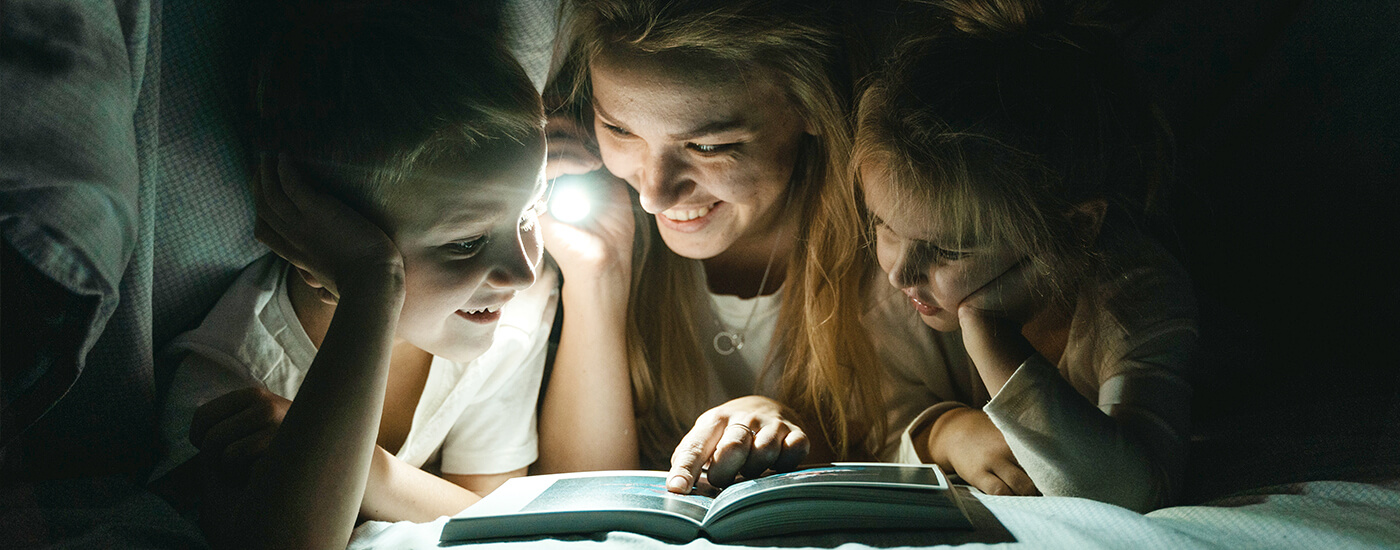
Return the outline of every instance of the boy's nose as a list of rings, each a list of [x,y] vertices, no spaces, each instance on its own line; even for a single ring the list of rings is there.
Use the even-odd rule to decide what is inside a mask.
[[[686,164],[677,154],[662,152],[650,153],[640,164],[635,179],[635,186],[639,194],[640,203],[645,211],[652,214],[657,214],[676,205],[689,192],[694,183],[685,174]]]
[[[522,290],[533,285],[537,277],[536,268],[541,260],[542,252],[542,246],[537,236],[533,233],[522,235],[515,241],[517,245],[503,255],[493,268],[488,278],[488,283],[497,288],[511,288]]]

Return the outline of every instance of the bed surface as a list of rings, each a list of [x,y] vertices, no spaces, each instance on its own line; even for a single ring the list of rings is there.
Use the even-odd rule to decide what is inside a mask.
[[[992,521],[978,521],[976,510],[970,511],[979,527],[977,532],[827,534],[747,542],[741,547],[844,548],[934,547],[972,543],[967,547],[1030,548],[1304,548],[1309,549],[1400,548],[1400,479],[1376,484],[1335,481],[1320,481],[1270,487],[1241,493],[1201,505],[1165,508],[1144,515],[1104,503],[1070,497],[1004,497],[976,494],[972,497],[999,520],[1004,532]],[[447,517],[425,524],[368,522],[356,530],[351,542],[351,549],[384,548],[437,548],[439,535]],[[547,548],[661,548],[677,546],[632,533],[615,532],[587,537],[484,543],[468,547],[496,549]],[[699,539],[683,546],[690,548],[736,548]]]

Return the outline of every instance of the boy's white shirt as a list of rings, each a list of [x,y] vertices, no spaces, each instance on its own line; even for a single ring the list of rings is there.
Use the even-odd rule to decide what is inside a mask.
[[[502,309],[491,347],[475,360],[465,364],[435,356],[412,421],[411,429],[396,456],[405,463],[431,471],[459,475],[504,473],[528,466],[537,458],[536,408],[550,331],[558,299],[557,272],[548,267],[531,288],[521,292]],[[151,479],[157,479],[197,453],[187,436],[194,411],[201,405],[233,390],[259,385],[287,399],[293,400],[317,350],[297,319],[286,290],[287,263],[271,254],[247,267],[198,328],[176,337],[165,353],[186,355],[175,372],[161,414],[161,429],[165,452]]]

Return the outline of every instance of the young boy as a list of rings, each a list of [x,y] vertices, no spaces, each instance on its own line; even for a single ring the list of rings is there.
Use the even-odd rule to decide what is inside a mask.
[[[258,67],[257,94],[262,155],[254,193],[260,210],[257,236],[277,253],[248,266],[198,328],[175,339],[171,351],[186,354],[174,375],[161,422],[168,453],[156,478],[178,467],[199,479],[201,522],[214,545],[319,547],[345,543],[357,519],[426,521],[458,512],[528,466],[536,459],[535,406],[556,299],[554,271],[541,268],[541,247],[536,224],[543,198],[543,114],[538,93],[520,66],[501,48],[491,16],[476,9],[354,3],[288,8],[286,23],[267,41]]]

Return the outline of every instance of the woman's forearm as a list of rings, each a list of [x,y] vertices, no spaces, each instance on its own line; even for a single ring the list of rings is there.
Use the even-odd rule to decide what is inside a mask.
[[[563,291],[564,321],[555,361],[543,402],[540,421],[540,459],[537,468],[543,473],[636,468],[639,460],[625,332],[626,323],[627,289],[626,284],[595,284],[590,280],[571,282],[566,279]]]
[[[237,509],[230,533],[237,547],[329,547],[346,545],[359,513],[377,437],[394,336],[404,294],[403,268],[370,271],[340,285],[341,295],[324,341],[265,456],[252,471],[246,498]]]

